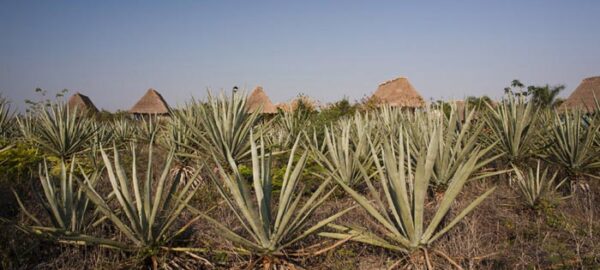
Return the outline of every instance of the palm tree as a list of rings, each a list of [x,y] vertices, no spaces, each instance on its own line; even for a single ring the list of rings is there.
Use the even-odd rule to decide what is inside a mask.
[[[565,89],[564,85],[551,86],[547,84],[543,86],[537,86],[531,85],[526,87],[526,90],[524,84],[517,79],[513,79],[509,87],[504,88],[505,94],[518,95],[530,97],[529,100],[531,102],[537,107],[546,108],[553,108],[558,106],[562,103],[562,99],[557,98],[560,92]]]
[[[527,95],[528,93],[522,89],[526,86],[517,79],[513,79],[509,87],[505,87],[504,90],[505,94],[522,95]]]
[[[560,92],[565,89],[565,85],[550,86],[547,84],[544,86],[528,86],[527,91],[528,95],[531,96],[530,101],[534,103],[537,107],[545,107],[552,108],[558,106],[560,103],[560,99],[557,97]]]

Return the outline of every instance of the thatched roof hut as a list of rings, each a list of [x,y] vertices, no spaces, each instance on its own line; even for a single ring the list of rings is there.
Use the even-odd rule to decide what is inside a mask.
[[[289,112],[290,110],[290,105],[288,103],[284,102],[279,102],[281,103],[276,103],[275,106],[277,110],[281,110],[285,112]]]
[[[312,111],[316,110],[320,107],[318,102],[312,99],[307,96],[302,95],[286,103],[279,103],[275,104],[276,109],[279,109],[283,111],[288,112],[295,111],[298,107],[300,102],[302,102],[307,109]]]
[[[387,81],[379,85],[376,91],[372,96],[381,104],[387,104],[391,106],[405,107],[412,108],[419,108],[425,106],[425,102],[421,95],[417,91],[410,83],[406,77],[400,77],[395,79]]]
[[[246,105],[249,111],[253,112],[262,108],[261,113],[270,114],[277,113],[277,109],[275,105],[274,105],[266,94],[261,86],[259,86],[254,89],[250,95],[247,100],[247,104]]]
[[[97,107],[95,106],[89,97],[77,92],[68,99],[67,105],[70,110],[72,110],[76,109],[80,112],[88,112],[97,113],[98,111]]]
[[[147,114],[162,115],[170,113],[170,109],[167,103],[161,95],[155,89],[150,88],[146,93],[129,111],[130,113],[135,114]]]
[[[600,76],[584,78],[580,84],[565,101],[561,104],[561,109],[581,109],[590,112],[594,111],[596,108],[596,99],[600,100]]]
[[[466,111],[467,103],[463,100],[454,100],[456,101],[451,101],[456,108],[456,111],[460,120],[462,121],[465,120],[466,116]]]

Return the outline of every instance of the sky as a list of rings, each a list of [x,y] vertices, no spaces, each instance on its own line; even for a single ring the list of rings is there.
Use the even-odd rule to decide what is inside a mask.
[[[33,89],[40,87],[52,94],[64,89],[89,95],[97,107],[112,111],[129,109],[149,88],[156,88],[172,106],[182,105],[192,97],[204,98],[207,91],[229,90],[234,86],[250,91],[258,85],[262,86],[273,102],[287,101],[302,93],[325,103],[346,98],[357,100],[373,93],[381,82],[401,76],[406,76],[426,100],[461,99],[470,95],[500,97],[512,79],[519,79],[526,84],[565,84],[564,98],[586,77],[600,75],[600,0],[556,0],[402,1],[227,1],[57,1],[0,0],[0,94],[23,110],[25,99],[40,99]]]

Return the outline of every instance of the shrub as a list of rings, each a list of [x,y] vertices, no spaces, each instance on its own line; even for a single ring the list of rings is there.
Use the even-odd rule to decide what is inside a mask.
[[[78,114],[76,109],[71,111],[66,105],[60,104],[52,104],[50,107],[42,109],[36,114],[30,113],[22,119],[18,119],[21,132],[26,140],[47,154],[55,156],[62,160],[68,160],[74,155],[87,149],[88,142],[94,135],[96,131],[91,120]]]
[[[233,212],[244,233],[240,233],[220,222],[197,211],[195,213],[202,215],[227,239],[231,241],[241,248],[240,253],[259,257],[259,261],[266,270],[276,265],[289,266],[293,264],[285,258],[299,252],[293,252],[289,249],[293,244],[311,235],[316,231],[350,210],[346,210],[335,214],[310,226],[308,224],[313,213],[332,194],[333,190],[328,191],[330,180],[322,183],[319,188],[301,205],[302,194],[299,190],[301,176],[309,153],[303,153],[297,162],[294,162],[295,153],[298,149],[298,139],[291,150],[290,156],[277,202],[273,209],[273,177],[271,169],[271,154],[266,152],[262,138],[260,148],[250,136],[252,167],[252,186],[249,186],[240,172],[238,165],[232,158],[229,162],[233,173],[228,173],[222,166],[218,165],[218,174],[209,173],[210,177],[229,207]],[[214,159],[219,158],[215,155]]]
[[[556,191],[566,180],[556,183],[557,176],[557,172],[551,175],[548,174],[548,168],[546,168],[542,171],[539,159],[535,170],[533,168],[529,168],[527,174],[524,174],[520,169],[515,166],[514,168],[517,178],[517,182],[520,193],[527,205],[533,208],[537,206],[541,200],[547,197],[552,192]]]
[[[429,223],[425,223],[425,207],[427,199],[428,187],[434,172],[433,168],[438,152],[436,141],[437,134],[434,132],[427,148],[416,154],[417,163],[413,173],[411,162],[410,142],[406,136],[400,134],[397,144],[390,140],[384,140],[382,148],[371,148],[372,153],[377,169],[377,174],[383,190],[383,197],[365,174],[365,180],[368,185],[370,193],[373,199],[369,200],[342,181],[336,181],[360,206],[366,210],[371,218],[380,225],[384,234],[380,235],[355,226],[330,225],[336,232],[328,232],[319,234],[324,236],[339,239],[347,239],[381,247],[395,251],[411,254],[419,250],[427,251],[432,243],[445,234],[487,197],[493,192],[494,188],[490,189],[471,203],[449,222],[442,227],[438,228],[469,177],[474,172],[479,156],[476,149],[463,166],[459,167],[454,174],[446,191]],[[396,144],[399,149],[393,149]]]

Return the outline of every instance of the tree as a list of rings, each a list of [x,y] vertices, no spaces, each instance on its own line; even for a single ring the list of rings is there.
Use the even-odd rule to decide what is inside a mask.
[[[504,88],[505,94],[526,96],[529,97],[529,101],[534,103],[535,107],[548,108],[553,108],[561,104],[562,100],[557,96],[561,91],[565,89],[564,85],[551,86],[548,84],[541,86],[529,85],[527,87],[517,79],[514,79],[511,83],[509,87]]]
[[[565,89],[565,85],[550,86],[547,84],[543,86],[528,86],[527,92],[530,97],[530,102],[533,102],[536,106],[541,107],[552,108],[557,106],[562,102],[557,97],[560,92]]]
[[[526,96],[529,94],[528,93],[525,89],[525,88],[524,84],[519,81],[518,79],[513,79],[509,87],[505,87],[504,90],[505,94],[516,95],[522,95]]]

